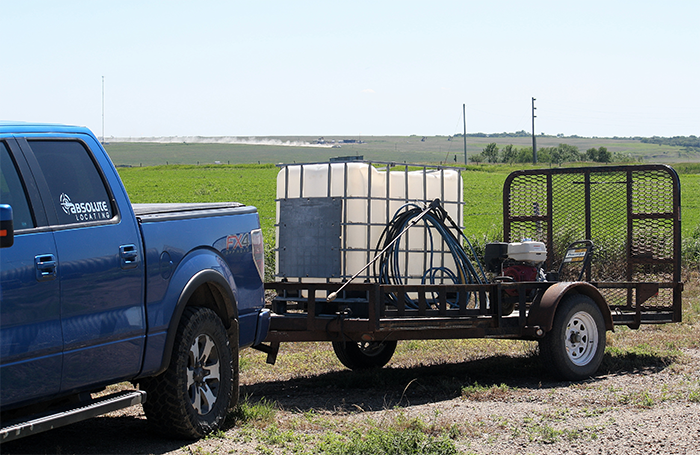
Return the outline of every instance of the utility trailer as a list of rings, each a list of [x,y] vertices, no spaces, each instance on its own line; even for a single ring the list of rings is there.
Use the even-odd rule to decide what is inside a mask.
[[[464,284],[443,278],[425,285],[426,278],[409,274],[389,284],[379,282],[369,271],[351,276],[345,268],[320,281],[278,274],[279,280],[265,287],[276,292],[267,343],[257,347],[268,353],[268,363],[274,363],[281,342],[304,341],[331,341],[338,359],[351,370],[384,366],[392,357],[398,340],[489,338],[537,340],[546,363],[563,379],[580,380],[594,375],[603,359],[606,332],[621,324],[636,329],[642,324],[681,322],[680,237],[680,186],[676,171],[665,165],[641,165],[527,170],[513,172],[506,179],[503,191],[503,210],[504,241],[486,245],[486,258],[472,258],[484,262],[488,272],[481,283]],[[507,254],[512,244],[519,248],[529,243],[546,247],[547,259],[537,264]],[[404,258],[401,267],[408,272],[411,255],[418,253],[409,239],[399,239],[396,255]],[[342,255],[336,263],[347,263],[342,256],[349,250],[344,240],[316,258],[321,262],[329,260],[320,256]],[[314,216],[301,212],[298,201],[290,205],[299,218],[312,222],[327,210],[310,209]],[[278,191],[278,218],[283,211],[289,194]],[[305,204],[326,206],[323,194],[315,202],[306,197]],[[325,219],[331,225],[340,224],[344,230],[351,222]],[[422,204],[428,204],[431,198],[424,189]],[[367,231],[374,225],[368,210]],[[339,211],[348,203],[340,195]],[[537,274],[527,274],[527,268],[535,266]],[[325,199],[330,199],[330,178]],[[409,198],[407,189],[404,202],[417,201]],[[371,206],[372,189],[366,195]],[[359,275],[363,282],[351,280]],[[278,222],[281,228],[292,226]]]

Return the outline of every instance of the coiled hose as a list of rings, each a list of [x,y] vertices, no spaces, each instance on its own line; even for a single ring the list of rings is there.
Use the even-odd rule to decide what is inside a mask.
[[[427,249],[429,256],[427,267],[421,278],[421,284],[439,284],[446,280],[456,284],[481,284],[487,282],[484,271],[470,242],[441,205],[437,204],[425,214],[421,220],[426,229],[428,242]],[[376,248],[377,254],[386,248],[379,259],[374,263],[374,274],[380,284],[407,284],[409,278],[404,276],[401,270],[400,256],[401,250],[399,245],[401,241],[394,241],[397,236],[401,234],[412,219],[420,215],[424,210],[414,203],[408,203],[399,208],[381,235]],[[454,270],[448,268],[443,265],[435,266],[435,245],[434,232],[440,235],[440,239],[447,247],[455,265]],[[453,231],[459,233],[459,237],[469,248],[476,261],[479,270],[475,267]],[[407,296],[406,305],[411,308],[417,308],[417,304]],[[452,307],[457,306],[457,301],[449,302]],[[468,302],[472,296],[468,296]]]

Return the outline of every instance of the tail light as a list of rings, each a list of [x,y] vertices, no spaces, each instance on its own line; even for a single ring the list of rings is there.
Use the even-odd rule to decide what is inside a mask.
[[[262,231],[261,229],[256,229],[250,232],[251,238],[253,259],[260,277],[261,281],[264,281],[265,272],[264,255],[264,245]]]

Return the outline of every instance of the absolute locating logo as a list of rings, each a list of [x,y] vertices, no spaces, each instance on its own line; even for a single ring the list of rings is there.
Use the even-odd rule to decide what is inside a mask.
[[[109,204],[105,201],[72,202],[70,197],[66,194],[62,193],[59,199],[60,204],[64,212],[69,215],[74,215],[77,221],[91,221],[111,218]]]

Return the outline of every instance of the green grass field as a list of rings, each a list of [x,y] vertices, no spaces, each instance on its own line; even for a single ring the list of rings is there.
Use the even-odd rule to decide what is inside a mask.
[[[257,206],[266,239],[274,239],[276,180],[278,168],[272,164],[262,165],[179,165],[119,168],[119,172],[133,203],[176,202],[210,202],[235,201]],[[503,182],[514,167],[481,165],[463,173],[465,209],[465,228],[467,236],[479,238],[486,236],[492,238],[502,231],[502,194]],[[682,192],[681,201],[683,218],[682,237],[691,237],[700,230],[700,174],[694,173],[680,175]]]
[[[219,202],[234,201],[257,207],[265,237],[269,239],[274,238],[276,177],[278,170],[274,165],[257,165],[215,166],[211,165],[201,166],[170,165],[133,168],[120,168],[119,173],[133,203],[141,203],[210,202]]]

